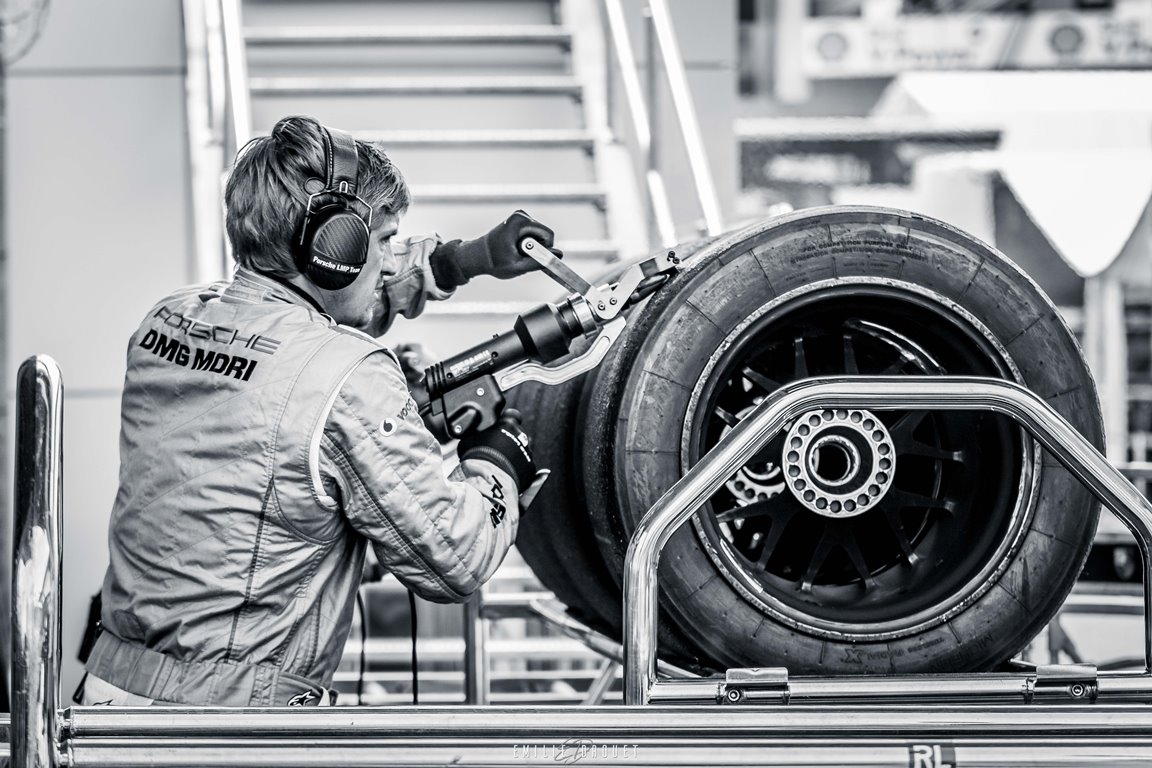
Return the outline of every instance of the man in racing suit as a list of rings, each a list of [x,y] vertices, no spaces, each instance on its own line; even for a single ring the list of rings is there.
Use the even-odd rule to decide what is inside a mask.
[[[109,528],[110,563],[102,590],[101,632],[87,660],[83,703],[249,706],[329,703],[331,681],[343,651],[369,543],[381,564],[418,595],[436,602],[463,601],[491,577],[515,539],[519,516],[518,496],[535,474],[526,438],[514,417],[459,444],[460,466],[446,478],[440,447],[423,424],[395,356],[376,339],[398,314],[419,315],[426,298],[441,300],[475,274],[512,277],[532,269],[533,262],[516,254],[515,243],[528,234],[552,245],[552,231],[519,211],[479,240],[442,243],[435,237],[390,244],[410,197],[403,178],[380,149],[296,116],[240,151],[226,189],[227,229],[238,268],[232,281],[181,290],[155,304],[129,342],[122,408],[120,483]],[[339,187],[352,213],[366,222],[368,251],[352,283],[332,290],[321,286],[300,263],[301,222],[313,214],[311,196],[334,189],[332,162],[337,133],[352,146],[354,186]]]

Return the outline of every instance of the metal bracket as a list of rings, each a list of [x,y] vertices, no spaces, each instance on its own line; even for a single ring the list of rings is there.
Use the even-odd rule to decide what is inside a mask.
[[[519,246],[521,252],[538,263],[544,272],[555,281],[568,290],[581,295],[586,295],[592,291],[592,286],[580,275],[569,267],[543,244],[531,237],[526,237],[520,241]]]
[[[731,704],[739,704],[747,702],[787,704],[790,696],[788,669],[780,667],[767,668],[735,668],[727,670],[724,684],[719,686],[718,695],[720,703]]]
[[[616,283],[592,288],[584,297],[588,302],[594,314],[602,321],[606,321],[617,316],[627,305],[629,299],[646,278],[673,271],[679,268],[680,260],[673,251],[668,251],[658,256],[653,257],[628,268]]]
[[[619,316],[636,290],[644,280],[655,275],[678,270],[681,261],[674,251],[670,250],[627,268],[616,283],[602,286],[593,286],[556,256],[538,240],[528,237],[520,241],[519,247],[522,252],[537,262],[545,273],[563,287],[580,295],[588,304],[592,312],[600,322],[607,322]]]
[[[1045,699],[1059,698],[1079,701],[1096,702],[1099,691],[1098,675],[1096,666],[1091,664],[1074,664],[1062,665],[1038,665],[1035,675],[1027,678],[1023,692],[1024,703],[1031,703],[1038,698]]]

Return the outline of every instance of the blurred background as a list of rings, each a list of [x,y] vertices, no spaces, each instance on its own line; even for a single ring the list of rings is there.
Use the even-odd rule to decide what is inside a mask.
[[[61,363],[65,384],[64,694],[80,680],[75,656],[90,595],[98,589],[106,562],[105,531],[116,487],[119,398],[126,340],[153,301],[180,284],[224,278],[231,270],[220,221],[222,179],[236,148],[289,114],[306,114],[383,144],[413,186],[415,200],[400,234],[437,232],[447,238],[479,236],[516,207],[553,226],[570,266],[590,278],[619,261],[800,208],[831,204],[890,205],[940,218],[1001,249],[1044,287],[1081,340],[1100,389],[1110,456],[1148,494],[1152,458],[1152,0],[551,0],[6,0],[2,8],[3,250],[0,255],[3,474],[10,489],[14,376],[22,359],[43,352]],[[492,696],[580,700],[597,674],[597,660],[579,644],[522,619],[492,626]],[[399,323],[388,342],[419,341],[443,357],[508,327],[514,314],[563,293],[540,275],[508,283],[479,278],[415,323]],[[1036,658],[1120,663],[1140,653],[1140,617],[1119,612],[1086,615],[1070,610],[1029,650]],[[406,700],[408,619],[400,587],[387,581],[371,590],[366,626],[372,642],[366,701]],[[421,649],[431,697],[461,701],[460,609],[420,606]],[[1083,579],[1099,593],[1130,594],[1139,581],[1139,557],[1126,529],[1105,519]],[[513,556],[492,588],[497,591],[533,590],[531,573]],[[355,689],[359,635],[355,629],[341,686]]]

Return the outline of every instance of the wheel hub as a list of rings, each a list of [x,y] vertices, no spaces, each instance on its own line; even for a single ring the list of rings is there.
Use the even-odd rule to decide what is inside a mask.
[[[826,409],[806,413],[794,422],[786,437],[783,464],[788,489],[805,508],[824,517],[839,519],[854,517],[865,512],[883,497],[891,486],[895,471],[895,452],[892,439],[883,423],[866,410]]]

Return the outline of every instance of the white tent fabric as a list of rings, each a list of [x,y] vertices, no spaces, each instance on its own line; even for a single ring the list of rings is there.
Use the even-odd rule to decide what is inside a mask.
[[[1068,264],[1085,278],[1105,271],[1122,251],[1152,197],[1152,72],[1044,72],[924,72],[903,74],[894,80],[873,110],[878,117],[929,117],[943,121],[993,118],[1002,126],[1003,136],[998,154],[1001,174],[1030,215]]]

